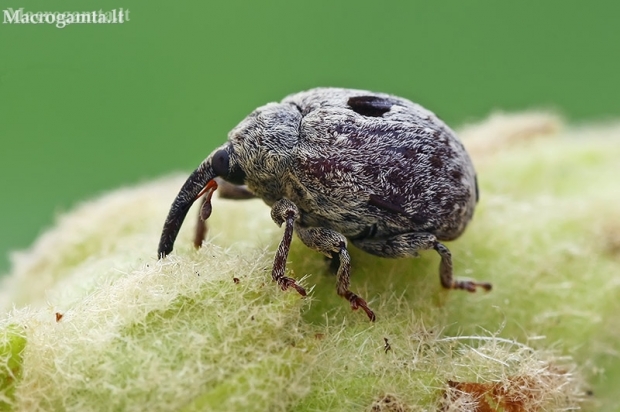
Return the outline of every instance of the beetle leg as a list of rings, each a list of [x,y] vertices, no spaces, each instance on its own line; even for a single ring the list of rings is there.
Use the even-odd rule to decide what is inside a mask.
[[[274,222],[280,226],[285,222],[285,229],[283,237],[279,245],[274,261],[272,273],[273,280],[278,283],[282,290],[286,290],[289,286],[295,288],[302,296],[306,296],[306,292],[304,288],[297,284],[295,280],[285,276],[286,263],[290,248],[295,220],[299,219],[299,211],[296,205],[288,199],[281,199],[272,205],[271,216]]]
[[[434,241],[433,247],[441,257],[440,268],[440,280],[443,287],[449,289],[456,289],[465,290],[471,292],[475,292],[478,286],[487,291],[491,291],[492,287],[491,283],[485,282],[478,282],[474,280],[462,280],[453,278],[452,263],[451,254],[447,247],[438,241]]]
[[[211,199],[214,191],[219,187],[215,179],[210,181],[202,191],[198,194],[197,198],[202,197],[202,199],[194,235],[194,245],[197,249],[201,247],[207,232],[207,226],[206,222],[212,211]]]
[[[375,314],[368,306],[365,300],[349,290],[351,265],[350,260],[350,256],[346,248],[347,244],[346,238],[341,234],[330,229],[318,227],[313,227],[309,228],[296,225],[296,229],[298,236],[307,247],[322,253],[329,257],[335,256],[339,259],[332,259],[339,262],[337,273],[337,293],[349,301],[353,310],[363,309],[371,321],[375,321]]]
[[[218,194],[220,198],[236,200],[242,200],[256,198],[256,195],[247,189],[246,185],[236,185],[226,181],[220,178],[215,178],[219,186]]]
[[[439,269],[440,281],[442,286],[447,289],[459,289],[474,292],[479,287],[487,291],[491,290],[492,286],[489,282],[478,282],[474,280],[461,280],[453,278],[451,253],[446,246],[439,242],[433,234],[424,232],[415,232],[402,234],[387,238],[379,238],[352,240],[355,245],[366,252],[383,257],[395,258],[416,256],[418,251],[422,250],[435,249],[441,258]]]
[[[205,216],[211,215],[211,205],[210,201],[214,189],[209,191],[205,190],[198,196],[202,196],[205,192],[207,196],[203,196],[199,212],[197,218],[194,234],[194,245],[197,249],[201,247],[208,231],[208,227]],[[239,200],[255,198],[256,196],[244,186],[235,185],[224,180],[216,176],[215,180],[220,198]]]
[[[194,234],[194,239],[193,243],[195,248],[198,249],[201,247],[204,240],[208,231],[207,222],[201,218],[201,213],[202,209],[206,207],[207,200],[204,196],[201,202],[199,213],[198,212],[197,216],[196,224]]]

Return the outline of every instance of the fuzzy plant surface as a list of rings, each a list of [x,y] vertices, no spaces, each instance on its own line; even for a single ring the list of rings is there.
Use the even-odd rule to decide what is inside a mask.
[[[350,246],[352,258],[352,290],[365,297],[378,316],[374,324],[362,313],[351,311],[346,301],[336,296],[335,281],[323,256],[294,240],[287,270],[311,292],[304,300],[294,291],[281,291],[271,280],[271,265],[282,231],[270,219],[269,208],[259,200],[233,201],[214,199],[207,240],[199,251],[192,247],[193,222],[198,210],[191,211],[172,254],[161,261],[156,258],[157,242],[168,208],[186,176],[174,176],[114,192],[82,204],[64,215],[27,250],[12,255],[12,268],[0,288],[0,410],[19,411],[437,411],[612,411],[620,409],[620,242],[620,124],[563,127],[553,115],[528,113],[517,115],[495,115],[483,123],[462,128],[460,134],[477,167],[482,196],[473,221],[462,237],[450,243],[456,275],[489,281],[495,286],[489,294],[442,290],[438,275],[439,257],[430,250],[417,259],[392,260],[373,257]]]

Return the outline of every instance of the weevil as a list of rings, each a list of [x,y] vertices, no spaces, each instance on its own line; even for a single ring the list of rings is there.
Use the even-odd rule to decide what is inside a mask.
[[[211,196],[220,184],[224,197],[239,199],[259,197],[271,208],[271,217],[278,226],[284,225],[284,233],[274,258],[272,277],[282,290],[293,288],[303,296],[307,293],[295,280],[284,275],[293,232],[308,247],[331,258],[337,268],[337,293],[349,301],[352,309],[363,309],[372,322],[376,317],[364,299],[349,290],[351,261],[347,247],[348,241],[365,252],[382,257],[396,258],[417,256],[419,251],[433,249],[440,255],[439,280],[444,288],[474,292],[478,287],[490,291],[491,283],[454,279],[451,252],[441,241],[454,240],[462,234],[473,215],[479,196],[476,172],[464,147],[453,131],[432,112],[406,99],[392,95],[359,90],[336,88],[317,88],[287,96],[279,103],[270,103],[256,109],[229,133],[227,142],[214,150],[189,177],[174,200],[164,225],[158,249],[159,259],[170,253],[182,223],[191,205],[203,195],[199,218],[204,221],[211,215]],[[195,244],[200,245],[205,232],[204,225],[198,224]]]

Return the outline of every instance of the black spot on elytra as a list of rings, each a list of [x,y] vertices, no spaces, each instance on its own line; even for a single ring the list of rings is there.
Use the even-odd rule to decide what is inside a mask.
[[[424,187],[421,185],[417,185],[413,184],[415,185],[410,185],[408,189],[411,193],[411,194],[417,198],[421,196],[423,196],[422,195],[424,191]]]
[[[393,148],[394,152],[401,154],[404,158],[410,159],[414,159],[418,156],[421,151],[419,146],[414,146],[412,147],[397,147]]]
[[[398,214],[405,214],[407,213],[403,208],[389,200],[383,199],[373,194],[370,194],[368,204],[387,211]]]
[[[451,171],[451,175],[454,180],[459,181],[462,179],[463,175],[463,174],[460,170],[456,169],[456,170]]]
[[[356,96],[348,99],[347,104],[357,113],[366,116],[379,117],[390,110],[394,103],[388,99],[375,96]]]
[[[438,154],[435,154],[430,157],[430,162],[433,168],[443,168],[444,164],[443,160],[442,159]]]

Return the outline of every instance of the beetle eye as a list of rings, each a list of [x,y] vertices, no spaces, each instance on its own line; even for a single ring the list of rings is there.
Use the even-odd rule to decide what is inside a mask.
[[[212,162],[212,167],[217,176],[224,177],[229,174],[229,153],[225,150],[219,150],[213,155]]]

